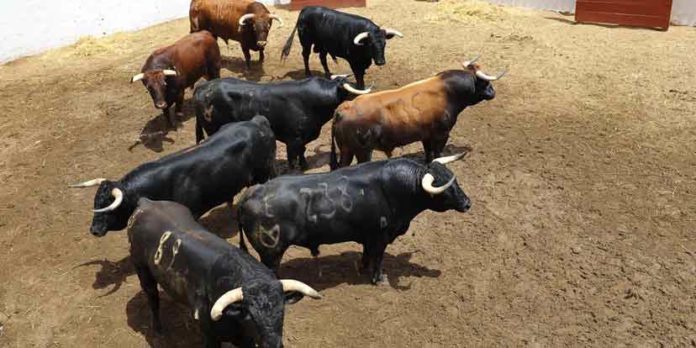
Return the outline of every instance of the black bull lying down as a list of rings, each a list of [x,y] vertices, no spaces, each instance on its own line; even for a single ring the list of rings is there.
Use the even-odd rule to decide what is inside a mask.
[[[128,219],[132,214],[139,199],[145,197],[156,200],[168,200],[180,203],[189,208],[196,219],[214,207],[226,202],[232,202],[234,196],[243,188],[252,184],[264,182],[275,175],[273,163],[275,159],[276,147],[274,136],[265,117],[258,116],[249,121],[228,125],[203,143],[139,166],[119,180],[93,179],[70,187],[87,187],[99,185],[94,201],[94,215],[90,231],[95,236],[104,236],[108,231],[121,230],[126,227]]]
[[[442,212],[452,209],[465,213],[470,207],[469,199],[456,182],[456,177],[443,165],[463,157],[458,155],[437,159],[427,165],[406,158],[367,163],[341,169],[328,173],[299,176],[283,176],[253,188],[240,200],[238,214],[240,229],[247,237],[265,265],[277,272],[283,254],[290,245],[299,245],[310,249],[313,255],[317,257],[319,245],[351,241],[363,244],[362,268],[371,272],[372,283],[384,282],[382,271],[383,255],[387,245],[406,232],[412,219],[426,209]],[[246,251],[244,239],[241,234],[240,247]]]
[[[201,84],[195,89],[194,98],[196,113],[196,138],[198,143],[204,138],[203,129],[209,135],[214,134],[223,124],[248,120],[258,114],[267,117],[277,140],[287,144],[287,152],[290,169],[298,160],[301,168],[306,168],[306,161],[304,155],[306,144],[318,138],[322,126],[332,118],[336,107],[352,94],[366,94],[371,90],[358,90],[350,86],[346,75],[336,75],[329,79],[315,77],[298,81],[286,81],[278,83],[262,84],[231,78],[218,79]]]
[[[297,302],[306,295],[315,298],[322,298],[319,293],[305,284],[294,280],[278,280],[272,272],[248,254],[231,245],[223,239],[211,233],[195,222],[194,218],[186,207],[174,202],[154,201],[141,198],[129,224],[128,232],[131,258],[143,290],[147,296],[152,315],[153,328],[156,332],[161,333],[158,284],[175,300],[189,305],[193,316],[199,323],[207,347],[218,347],[221,340],[232,340],[237,346],[252,347],[257,343],[262,347],[282,347],[284,304]]]

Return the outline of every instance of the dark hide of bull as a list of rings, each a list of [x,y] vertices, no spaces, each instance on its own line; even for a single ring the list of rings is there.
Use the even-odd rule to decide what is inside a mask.
[[[150,55],[141,69],[141,74],[134,76],[130,82],[141,80],[151,97],[156,108],[162,110],[165,118],[172,127],[176,127],[176,118],[170,118],[169,109],[175,104],[175,114],[178,118],[182,111],[185,89],[193,86],[202,76],[209,80],[219,78],[220,74],[221,60],[219,47],[215,38],[207,31],[202,31],[197,33],[189,34],[172,45],[157,50]],[[167,75],[166,71],[171,71],[172,75]]]
[[[332,126],[331,169],[350,165],[355,156],[360,164],[371,160],[372,151],[376,149],[383,151],[390,157],[394,149],[418,141],[422,142],[427,163],[440,156],[448,140],[450,132],[455,125],[459,115],[464,109],[495,97],[495,91],[490,81],[478,78],[473,70],[448,70],[440,73],[434,77],[416,82],[395,90],[389,90],[362,96],[342,104],[337,108]],[[338,158],[337,147],[340,151],[340,163]]]
[[[108,231],[124,229],[139,199],[144,197],[156,200],[168,200],[178,202],[189,208],[196,219],[211,209],[225,202],[232,202],[234,196],[243,188],[252,184],[264,182],[275,175],[273,164],[275,157],[276,146],[274,137],[267,120],[261,115],[249,121],[228,125],[201,144],[185,149],[152,162],[141,165],[117,181],[105,181],[101,183],[94,199],[94,209],[108,207],[114,200],[112,189],[117,188],[123,192],[123,202],[113,211],[95,212],[90,231],[95,236],[104,236]]]
[[[204,83],[197,87],[194,94],[194,101],[196,112],[196,138],[199,143],[204,137],[203,130],[209,135],[214,134],[222,125],[232,122],[237,122],[250,119],[255,115],[263,115],[268,118],[276,138],[287,145],[287,156],[290,168],[294,168],[297,163],[304,169],[308,166],[304,154],[306,144],[318,138],[322,126],[331,119],[337,106],[349,97],[349,93],[341,86],[348,81],[342,77],[331,80],[317,77],[313,77],[299,81],[289,81],[267,84],[262,84],[231,78],[220,79]]]
[[[304,61],[306,75],[311,76],[309,65],[309,58],[313,45],[315,53],[319,53],[320,58],[326,77],[331,76],[327,63],[327,53],[335,60],[337,56],[348,61],[356,78],[358,89],[364,89],[364,79],[365,71],[370,67],[373,60],[376,65],[380,66],[386,64],[385,53],[386,41],[394,37],[394,34],[389,33],[367,18],[334,10],[328,8],[316,6],[308,6],[301,11],[295,26],[283,49],[281,59],[286,59],[290,52],[296,31],[299,32],[299,38],[303,49],[302,53]],[[359,34],[364,32],[370,33],[368,37],[362,41],[362,45],[354,45],[354,38]]]
[[[412,219],[426,209],[442,212],[452,209],[465,213],[471,205],[469,200],[456,181],[442,193],[435,195],[425,192],[420,183],[426,172],[435,176],[435,185],[443,186],[454,176],[444,165],[435,162],[425,165],[409,159],[401,158],[363,164],[327,173],[298,176],[283,176],[252,188],[240,202],[238,216],[241,229],[266,265],[277,272],[283,254],[290,245],[297,245],[309,248],[315,257],[319,254],[319,245],[353,241],[363,245],[362,267],[370,272],[372,283],[383,282],[382,265],[383,256],[387,245],[406,232]],[[246,249],[243,237],[239,247]]]
[[[128,232],[131,258],[142,288],[146,294],[151,311],[153,327],[158,334],[162,329],[159,314],[159,297],[158,284],[174,299],[189,306],[193,317],[198,321],[207,347],[220,347],[220,340],[230,340],[240,347],[282,347],[284,311],[285,304],[297,302],[305,296],[296,290],[284,293],[282,284],[273,273],[252,257],[197,224],[188,209],[184,206],[174,202],[154,201],[141,198],[129,224]],[[211,317],[211,308],[224,293],[242,287],[243,300],[226,306],[219,321]]]

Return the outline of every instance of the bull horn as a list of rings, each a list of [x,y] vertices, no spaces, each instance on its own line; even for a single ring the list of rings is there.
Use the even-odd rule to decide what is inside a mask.
[[[330,79],[333,80],[337,79],[338,78],[348,78],[352,76],[352,74],[337,74],[335,75],[331,75]]]
[[[108,179],[102,178],[98,178],[90,180],[81,183],[69,185],[70,188],[82,188],[96,186],[107,180]]]
[[[133,83],[137,81],[142,80],[144,77],[144,73],[139,73],[131,78],[131,83]]]
[[[388,28],[386,28],[385,31],[386,34],[389,35],[394,35],[399,37],[402,38],[405,36],[400,32],[394,29]]]
[[[464,68],[467,68],[476,62],[481,56],[480,54],[470,60],[466,61],[463,62],[462,65]]]
[[[358,95],[362,95],[367,94],[371,92],[372,87],[370,87],[364,90],[360,90],[353,87],[348,83],[344,83],[343,86],[344,89],[351,93]]]
[[[123,191],[118,188],[114,188],[111,192],[111,193],[114,198],[114,200],[112,204],[105,208],[99,209],[94,209],[93,212],[96,213],[100,213],[112,211],[118,208],[122,202],[123,200]]]
[[[239,26],[241,26],[245,25],[245,21],[249,19],[254,18],[255,15],[253,14],[246,14],[241,17],[240,18],[238,24],[239,22]]]
[[[228,306],[232,304],[243,300],[243,295],[242,288],[238,287],[225,293],[216,301],[211,309],[210,315],[213,321],[218,321],[222,316],[223,310]]]
[[[283,20],[278,16],[274,14],[271,14],[269,17],[274,20],[277,20],[279,22],[279,26],[282,27],[284,24]]]
[[[178,75],[177,71],[169,69],[168,69],[161,70],[165,76],[176,76]]]
[[[361,41],[369,36],[369,32],[362,32],[356,36],[355,37],[353,41],[355,45],[362,46],[363,44],[359,41]]]
[[[507,72],[507,70],[502,71],[501,73],[496,76],[492,76],[488,75],[482,71],[481,70],[477,70],[476,72],[476,76],[481,79],[488,81],[495,81],[503,77]]]
[[[443,164],[443,165],[456,161],[460,159],[466,155],[466,152],[464,152],[459,154],[450,156],[437,158],[433,160],[433,162],[437,162]]]
[[[321,299],[322,295],[308,285],[296,280],[286,279],[280,280],[284,292],[296,291],[314,299]]]
[[[453,175],[449,182],[442,186],[438,187],[432,186],[435,179],[433,175],[429,173],[424,175],[421,185],[424,190],[432,195],[440,194],[447,190],[454,182],[455,178]]]

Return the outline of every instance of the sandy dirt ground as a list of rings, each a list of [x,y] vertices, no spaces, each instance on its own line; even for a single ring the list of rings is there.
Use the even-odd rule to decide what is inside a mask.
[[[424,212],[413,221],[410,231],[387,249],[385,268],[390,285],[372,286],[354,270],[361,248],[353,244],[322,247],[321,276],[307,249],[292,249],[285,257],[280,275],[304,280],[326,295],[322,301],[305,300],[287,309],[284,340],[288,347],[585,346],[696,346],[696,121],[696,28],[672,27],[668,32],[572,24],[572,17],[465,1],[420,2],[405,0],[369,0],[369,8],[348,10],[402,31],[406,37],[389,41],[386,66],[368,70],[367,80],[380,89],[393,88],[459,66],[459,62],[481,52],[481,63],[492,73],[507,67],[510,74],[495,84],[498,98],[463,111],[449,141],[448,153],[471,146],[467,159],[451,165],[474,205],[468,214]],[[129,262],[125,232],[112,232],[99,240],[88,233],[94,189],[68,189],[67,184],[97,177],[117,178],[139,164],[194,143],[192,109],[187,106],[183,128],[132,146],[140,134],[163,130],[163,123],[142,86],[127,83],[151,51],[188,33],[188,21],[183,19],[135,32],[79,41],[76,45],[0,66],[0,347],[185,347],[201,343],[196,324],[185,309],[165,297],[162,307],[166,336],[154,337],[149,327],[149,311]],[[245,71],[237,43],[221,49],[225,58],[223,75],[265,81],[302,78],[303,74],[298,42],[284,66],[277,59],[298,12],[277,11],[289,24],[270,33],[267,64]],[[203,219],[204,224],[236,245],[238,238],[229,209],[221,206]],[[328,171],[329,124],[308,149],[313,171]],[[421,155],[421,146],[412,144],[395,153]],[[334,71],[349,72],[346,62],[339,62]],[[321,70],[317,57],[312,57],[313,70]],[[284,161],[285,153],[281,145],[278,158]]]

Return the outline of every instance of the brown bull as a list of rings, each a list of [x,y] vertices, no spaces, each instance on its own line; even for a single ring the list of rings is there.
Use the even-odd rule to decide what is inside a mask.
[[[282,26],[282,21],[278,16],[271,14],[265,6],[259,2],[248,0],[192,0],[189,13],[190,21],[190,32],[196,32],[202,30],[209,30],[216,38],[220,36],[227,44],[229,39],[240,42],[247,66],[250,67],[251,56],[249,50],[259,51],[261,63],[264,59],[264,49],[266,45],[268,34],[272,25],[272,20],[278,20]]]
[[[156,108],[163,110],[164,117],[170,122],[171,126],[176,127],[176,118],[169,119],[169,109],[175,103],[175,111],[177,118],[181,113],[185,89],[193,86],[197,80],[204,76],[207,80],[219,78],[221,65],[219,48],[217,42],[211,33],[203,31],[185,36],[172,45],[157,50],[150,55],[142,68],[140,73],[132,77],[131,83],[141,80],[148,91]]]
[[[352,101],[345,102],[338,107],[335,113],[332,134],[331,168],[349,166],[355,155],[359,163],[370,161],[373,149],[384,151],[390,158],[394,149],[420,140],[423,145],[427,163],[440,156],[459,114],[467,107],[495,97],[495,92],[490,82],[498,79],[503,76],[504,72],[495,77],[485,74],[474,61],[464,62],[464,70],[451,70],[440,73],[434,77],[416,82],[395,90],[391,90],[360,96]],[[336,146],[340,151],[340,163],[337,157]]]

